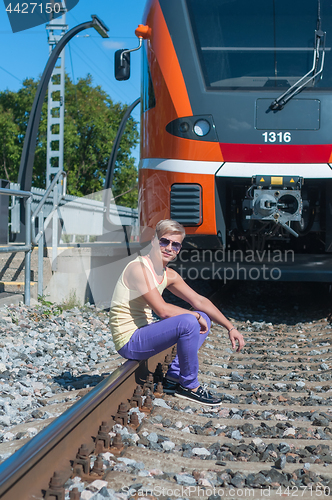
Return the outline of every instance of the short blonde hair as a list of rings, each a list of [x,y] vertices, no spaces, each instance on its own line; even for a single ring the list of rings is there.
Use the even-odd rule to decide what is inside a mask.
[[[169,219],[165,219],[158,222],[156,226],[156,235],[159,240],[166,232],[181,234],[185,239],[186,234],[185,229],[181,224],[174,220]]]

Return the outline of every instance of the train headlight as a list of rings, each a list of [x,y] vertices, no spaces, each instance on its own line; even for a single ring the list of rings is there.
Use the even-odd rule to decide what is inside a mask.
[[[189,124],[186,122],[181,122],[179,126],[179,130],[181,133],[185,133],[188,132],[189,128]]]
[[[208,121],[203,119],[199,119],[194,125],[194,130],[195,134],[201,137],[207,135],[209,132],[211,127]]]

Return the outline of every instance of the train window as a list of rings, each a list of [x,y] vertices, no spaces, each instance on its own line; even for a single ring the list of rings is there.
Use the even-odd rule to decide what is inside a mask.
[[[143,47],[142,68],[142,111],[144,112],[156,105],[154,90],[148,60],[146,52],[145,47]]]
[[[313,64],[315,37],[315,30],[320,29],[327,34],[327,41],[332,40],[332,4],[330,0],[256,0],[252,2],[245,0],[210,0],[206,3],[199,0],[186,0],[206,86],[210,90],[223,89],[260,88],[270,90],[274,88],[287,88],[294,84],[312,68]],[[325,45],[325,62],[322,77],[317,79],[305,89],[309,90],[315,88],[332,88],[332,65],[331,42]],[[323,52],[322,46],[319,52],[321,57]]]

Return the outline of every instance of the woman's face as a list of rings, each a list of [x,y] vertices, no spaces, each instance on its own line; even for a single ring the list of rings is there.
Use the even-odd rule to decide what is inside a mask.
[[[167,264],[175,259],[179,252],[181,247],[178,246],[182,244],[183,239],[182,235],[177,233],[167,232],[162,235],[159,239],[156,236],[152,242],[153,249],[158,250],[163,262],[163,266],[166,266]]]

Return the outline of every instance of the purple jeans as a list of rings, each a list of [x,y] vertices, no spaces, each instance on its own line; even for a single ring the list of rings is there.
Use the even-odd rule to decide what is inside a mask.
[[[168,370],[166,377],[178,381],[184,388],[193,389],[199,386],[197,377],[199,365],[198,360],[198,351],[201,346],[208,335],[211,324],[210,318],[204,312],[196,311],[204,317],[208,325],[208,332],[204,334],[200,334],[200,326],[195,316],[191,314],[183,314],[155,322],[140,328],[135,331],[129,341],[118,351],[120,355],[127,359],[138,360],[144,360],[149,358],[176,344],[177,344],[177,353]]]

